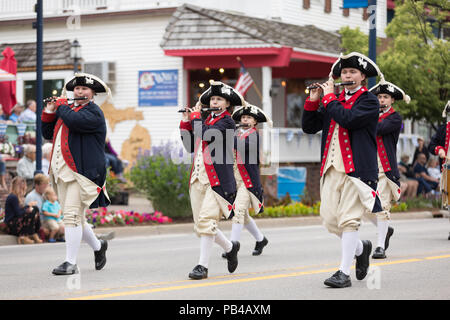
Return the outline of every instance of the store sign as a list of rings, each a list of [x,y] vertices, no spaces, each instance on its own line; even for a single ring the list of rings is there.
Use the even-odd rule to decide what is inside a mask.
[[[149,71],[139,71],[139,76],[138,80],[139,88],[138,95],[139,93],[139,106],[178,106],[178,70],[151,70]]]

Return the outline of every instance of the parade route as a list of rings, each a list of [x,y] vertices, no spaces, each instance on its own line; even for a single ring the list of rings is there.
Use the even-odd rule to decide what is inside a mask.
[[[102,271],[95,271],[93,265],[93,254],[85,243],[81,246],[78,264],[81,273],[70,277],[56,277],[51,274],[51,270],[64,256],[64,244],[45,244],[37,246],[4,246],[0,248],[0,256],[10,258],[0,261],[0,299],[46,299],[97,300],[102,299],[159,300],[275,300],[346,299],[448,299],[450,295],[450,279],[445,275],[450,265],[450,243],[447,239],[449,226],[447,219],[393,220],[394,233],[386,260],[371,260],[372,270],[363,281],[356,280],[352,267],[352,288],[332,289],[323,286],[323,280],[336,271],[339,265],[339,243],[321,226],[278,227],[262,229],[270,241],[262,255],[256,258],[250,254],[255,242],[248,233],[243,233],[239,255],[239,266],[235,273],[229,274],[226,269],[226,261],[220,257],[220,249],[215,245],[210,262],[208,279],[199,281],[189,280],[187,274],[198,259],[197,239],[193,233],[187,233],[119,238],[110,241],[107,265]],[[366,222],[360,230],[361,238],[376,241],[375,227]]]

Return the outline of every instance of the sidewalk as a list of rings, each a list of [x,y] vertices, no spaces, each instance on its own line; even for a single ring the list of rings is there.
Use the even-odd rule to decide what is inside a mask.
[[[116,238],[136,237],[169,234],[193,233],[193,223],[176,223],[174,224],[163,224],[143,226],[127,226],[107,227],[95,228],[94,231],[97,234],[105,234],[114,232]],[[256,221],[259,227],[263,229],[267,228],[290,227],[313,225],[321,225],[321,218],[317,216],[305,216],[303,217],[269,218],[257,218]],[[138,213],[149,212],[154,212],[151,204],[145,197],[138,195],[131,195],[129,199],[129,206],[117,205],[112,205],[108,207],[108,211],[122,210],[140,212]],[[391,220],[424,219],[438,217],[448,218],[448,211],[444,210],[434,212],[426,211],[391,213]],[[0,234],[0,245],[13,245],[17,243],[17,238],[9,235]],[[227,231],[231,230],[231,220],[224,220],[220,222],[220,229]]]

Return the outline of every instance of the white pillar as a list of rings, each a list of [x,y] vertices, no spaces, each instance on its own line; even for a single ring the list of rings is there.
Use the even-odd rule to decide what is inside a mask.
[[[261,170],[261,174],[271,175],[276,173],[273,171],[277,169],[279,156],[278,144],[277,142],[273,141],[273,134],[271,134],[271,129],[267,123],[264,123],[263,128],[263,149],[262,147],[263,154],[262,156],[263,164],[267,164],[270,160],[270,168],[265,168],[265,170]],[[270,95],[272,84],[272,67],[262,67],[262,108],[265,114],[272,120],[272,98]]]
[[[268,116],[272,119],[272,99],[270,95],[270,91],[272,84],[272,71],[271,67],[263,67],[262,70],[262,106],[263,110],[266,114]]]

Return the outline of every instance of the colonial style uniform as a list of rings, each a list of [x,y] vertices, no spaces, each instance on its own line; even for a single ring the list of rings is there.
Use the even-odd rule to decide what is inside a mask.
[[[389,245],[389,240],[395,230],[389,226],[390,215],[390,211],[392,203],[400,199],[401,192],[399,179],[400,175],[397,164],[397,145],[402,125],[402,117],[396,112],[392,106],[380,106],[385,110],[380,112],[377,128],[377,146],[378,154],[377,154],[379,174],[378,175],[378,183],[377,187],[383,210],[370,215],[369,219],[378,227],[378,244],[371,258],[380,259],[386,258],[385,252]],[[404,100],[409,104],[410,98],[400,88],[389,82],[383,80],[369,90],[375,95],[382,94],[387,94],[396,100]]]
[[[236,195],[236,183],[233,170],[233,139],[228,138],[233,135],[236,126],[227,109],[219,114],[210,114],[204,121],[200,112],[192,112],[190,122],[181,121],[180,128],[183,144],[187,151],[194,154],[190,178],[190,196],[194,222],[194,230],[201,240],[200,262],[188,276],[193,279],[202,279],[207,277],[209,254],[213,241],[217,243],[227,252],[228,270],[233,273],[237,266],[237,253],[240,246],[239,242],[230,242],[217,227],[222,215],[226,218],[232,218],[234,214],[233,206]],[[209,107],[211,96],[220,96],[230,102],[230,107],[243,105],[245,102],[239,93],[229,86],[221,82],[216,81],[200,96],[200,102]]]
[[[305,133],[313,134],[322,130],[320,182],[321,203],[320,212],[324,224],[328,231],[339,236],[342,242],[342,257],[340,269],[329,279],[325,281],[326,286],[343,287],[351,286],[349,275],[350,266],[356,252],[357,259],[356,266],[356,278],[361,281],[367,274],[371,249],[371,242],[367,240],[363,241],[359,240],[358,231],[364,212],[381,212],[381,205],[377,192],[378,167],[377,162],[376,132],[379,112],[379,100],[362,85],[350,92],[345,88],[338,97],[333,93],[325,95],[322,100],[323,106],[319,108],[319,101],[311,101],[307,99],[304,106],[305,111],[302,120],[303,129]],[[377,66],[370,59],[359,53],[352,52],[348,55],[340,57],[334,64],[332,68],[332,76],[336,78],[340,76],[342,68],[354,68],[360,70],[367,78],[381,74]]]
[[[428,149],[433,155],[439,155],[439,150],[442,149],[445,151],[446,159],[450,159],[449,147],[450,135],[450,117],[449,119],[450,111],[450,99],[446,105],[443,111],[442,116],[447,119],[446,123],[439,126],[436,133],[432,137],[429,144]],[[443,189],[448,191],[448,185],[443,185],[449,183],[446,178],[442,178],[440,182],[440,187],[442,193]],[[441,171],[443,170],[444,166],[448,166],[449,161],[439,157]],[[450,209],[450,204],[446,202],[447,209]],[[449,232],[448,240],[450,240],[450,234]],[[450,169],[449,166],[446,170]],[[448,174],[445,171],[444,174]]]
[[[77,273],[76,259],[81,240],[85,240],[94,249],[96,270],[100,270],[106,263],[105,252],[107,248],[106,240],[99,241],[86,221],[85,216],[85,209],[90,208],[104,207],[110,204],[109,198],[105,188],[106,172],[104,148],[106,133],[106,124],[102,110],[92,101],[83,105],[70,105],[66,99],[61,98],[56,101],[57,110],[52,113],[46,110],[42,113],[43,134],[44,138],[53,141],[53,147],[49,171],[50,181],[58,196],[64,217],[66,245],[66,261],[61,265],[53,270],[54,275]],[[107,92],[108,88],[102,81],[93,75],[85,74],[77,74],[65,86],[66,90],[73,91],[76,86],[83,86],[91,88],[95,92]]]
[[[249,214],[249,208],[253,208],[256,214],[264,211],[263,188],[261,183],[259,166],[260,162],[259,155],[260,151],[259,134],[255,127],[246,128],[242,127],[236,130],[234,147],[235,151],[234,174],[237,186],[237,193],[235,205],[231,236],[231,241],[239,241],[243,226],[255,237],[256,243],[252,255],[260,255],[264,247],[268,244],[268,240],[261,232],[254,221]],[[235,110],[232,117],[236,122],[240,122],[242,115],[248,115],[254,118],[257,123],[268,122],[271,127],[272,121],[264,113],[261,109],[252,105],[248,104]]]

